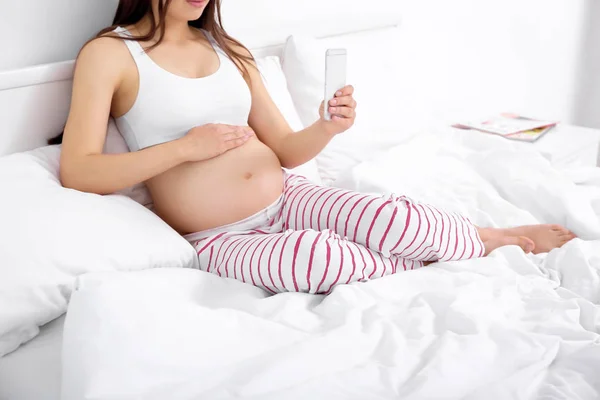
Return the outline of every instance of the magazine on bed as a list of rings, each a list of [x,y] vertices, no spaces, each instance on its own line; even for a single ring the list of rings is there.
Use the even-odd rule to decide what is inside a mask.
[[[453,125],[453,127],[463,129],[472,129],[487,133],[499,135],[505,138],[513,140],[529,142],[535,142],[556,126],[558,122],[536,120],[515,114],[511,114],[505,113],[487,120],[478,122],[472,121]]]

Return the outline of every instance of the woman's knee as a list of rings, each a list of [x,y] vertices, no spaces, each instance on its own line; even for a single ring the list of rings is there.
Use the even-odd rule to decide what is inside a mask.
[[[275,266],[280,277],[280,282],[285,291],[312,293],[324,293],[329,286],[333,269],[338,262],[336,253],[339,249],[343,240],[335,232],[327,231],[321,232],[310,230],[292,232],[280,258],[279,265]]]
[[[292,283],[284,285],[287,289],[294,288],[288,291],[297,291],[316,294],[328,293],[337,285],[363,281],[389,274],[394,269],[393,261],[382,256],[344,238],[332,231],[328,230],[322,232],[306,231],[295,258],[291,260],[291,269]]]

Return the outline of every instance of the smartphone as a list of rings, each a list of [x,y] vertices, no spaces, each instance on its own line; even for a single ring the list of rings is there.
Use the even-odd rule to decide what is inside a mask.
[[[328,121],[331,120],[331,116],[329,112],[329,101],[335,97],[335,93],[346,86],[347,62],[347,53],[346,49],[328,49],[326,53],[325,72],[325,78],[324,119]]]

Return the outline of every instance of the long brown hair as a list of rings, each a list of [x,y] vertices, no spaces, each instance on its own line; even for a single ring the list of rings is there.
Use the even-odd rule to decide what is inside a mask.
[[[151,40],[159,33],[158,40],[145,51],[150,51],[163,41],[165,32],[166,17],[171,0],[159,0],[158,7],[158,19],[156,17],[150,0],[120,0],[112,25],[100,31],[90,42],[100,37],[111,37],[123,39],[112,32],[119,26],[133,25],[141,21],[147,14],[150,18],[150,29],[145,35],[133,36],[127,39],[143,42]],[[190,26],[208,31],[220,47],[236,66],[246,81],[250,83],[250,77],[247,65],[254,60],[250,52],[240,52],[237,48],[246,49],[241,43],[227,34],[223,27],[221,9],[221,0],[210,0],[199,19],[188,22]],[[63,133],[49,140],[48,144],[53,145],[62,143]]]

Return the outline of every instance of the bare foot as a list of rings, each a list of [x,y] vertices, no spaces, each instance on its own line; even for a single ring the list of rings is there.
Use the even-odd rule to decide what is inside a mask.
[[[534,254],[546,253],[556,248],[559,248],[576,237],[571,231],[559,225],[531,225],[507,229],[503,229],[506,235],[511,236],[523,236],[531,239],[535,244]]]
[[[513,234],[508,234],[505,229],[487,228],[477,228],[485,248],[485,256],[489,255],[490,253],[498,248],[506,246],[515,245],[521,247],[525,253],[530,253],[534,250],[536,246],[535,242],[527,237]]]

